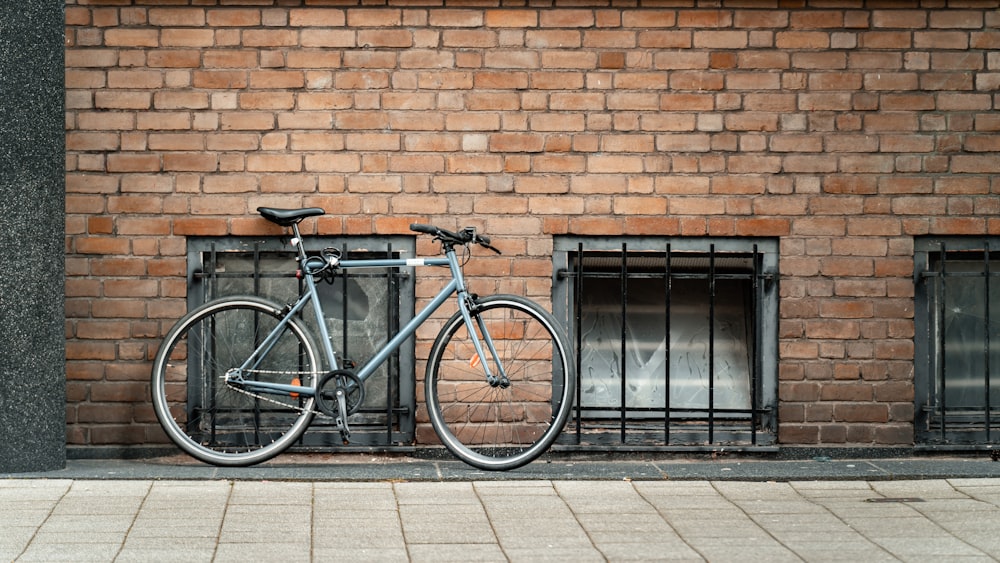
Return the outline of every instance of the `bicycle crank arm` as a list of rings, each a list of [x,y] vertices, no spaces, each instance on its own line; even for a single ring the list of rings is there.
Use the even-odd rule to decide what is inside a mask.
[[[348,445],[350,441],[350,430],[347,421],[347,417],[346,413],[348,413],[347,400],[347,395],[345,391],[341,386],[336,389],[336,398],[340,415],[336,419],[342,438],[343,444]]]

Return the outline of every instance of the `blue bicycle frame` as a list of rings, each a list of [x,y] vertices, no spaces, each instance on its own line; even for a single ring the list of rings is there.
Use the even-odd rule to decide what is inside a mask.
[[[363,383],[436,311],[454,294],[458,294],[459,309],[471,336],[478,332],[488,348],[484,350],[479,338],[472,338],[486,380],[492,384],[508,380],[491,337],[481,319],[474,323],[471,313],[471,302],[454,248],[447,247],[443,258],[347,260],[338,261],[336,267],[341,269],[364,268],[387,268],[433,266],[450,266],[451,281],[443,287],[427,306],[414,317],[371,358],[366,362],[355,375]],[[304,310],[307,304],[312,302],[327,363],[331,371],[340,369],[331,342],[313,274],[309,273],[308,259],[297,225],[292,225],[295,237],[291,241],[297,250],[299,263],[307,288],[294,304],[290,306],[278,324],[243,364],[227,374],[227,382],[237,383],[248,391],[264,393],[312,397],[317,393],[313,388],[301,386],[263,382],[245,379],[241,376],[256,369],[274,346],[292,318]],[[498,373],[493,375],[487,357],[493,358]]]

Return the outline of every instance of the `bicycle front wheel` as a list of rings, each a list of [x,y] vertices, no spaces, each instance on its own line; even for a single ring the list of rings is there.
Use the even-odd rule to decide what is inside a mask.
[[[447,322],[434,343],[426,367],[425,398],[430,420],[440,440],[456,457],[477,468],[488,470],[508,470],[525,465],[544,453],[554,441],[564,426],[572,406],[575,364],[566,338],[550,314],[532,301],[516,296],[499,295],[478,299],[472,318],[477,330],[471,336],[461,314],[457,313]],[[492,374],[506,374],[507,381],[490,384],[471,338],[478,338],[488,358],[492,358],[483,331],[487,332],[496,350],[500,365],[490,360]]]
[[[187,453],[206,463],[225,466],[247,466],[267,460],[281,452],[297,440],[310,424],[313,414],[314,393],[307,397],[296,393],[255,393],[250,389],[226,381],[227,373],[243,365],[282,319],[282,312],[276,305],[254,297],[238,297],[210,302],[191,312],[179,321],[166,336],[154,361],[151,382],[152,401],[155,413],[168,437]],[[292,318],[269,349],[254,359],[254,368],[243,373],[243,380],[305,386],[315,390],[321,364],[308,332]]]

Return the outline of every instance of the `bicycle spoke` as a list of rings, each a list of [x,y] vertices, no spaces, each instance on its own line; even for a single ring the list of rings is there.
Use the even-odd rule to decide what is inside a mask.
[[[290,394],[254,392],[253,383],[293,384],[297,380],[304,386],[315,386],[316,377],[309,375],[319,367],[316,352],[304,330],[292,322],[270,342],[267,337],[277,326],[282,314],[277,307],[255,298],[231,298],[210,303],[183,318],[166,338],[155,361],[152,386],[154,410],[168,436],[186,452],[203,461],[219,465],[247,465],[260,462],[276,455],[293,443],[310,423],[313,399]],[[236,369],[252,357],[254,369],[241,371]],[[261,357],[253,358],[257,349],[265,351]],[[271,343],[270,347],[258,348],[266,341]]]
[[[529,301],[508,296],[483,299],[476,316],[490,334],[509,381],[509,386],[490,385],[480,364],[461,315],[454,316],[439,335],[428,363],[426,398],[431,421],[445,446],[461,459],[482,469],[510,469],[529,462],[545,451],[561,430],[570,407],[572,379],[568,377],[573,363],[568,360],[565,345],[548,314]],[[498,370],[493,357],[488,354],[491,369]]]

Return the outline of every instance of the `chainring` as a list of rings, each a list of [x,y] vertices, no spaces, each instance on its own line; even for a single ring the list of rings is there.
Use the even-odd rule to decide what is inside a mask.
[[[365,396],[365,388],[363,383],[354,372],[347,370],[334,370],[323,375],[318,382],[316,396],[316,407],[324,414],[333,418],[339,418],[339,409],[337,401],[337,390],[343,390],[345,395],[348,416],[355,414],[364,402]]]

